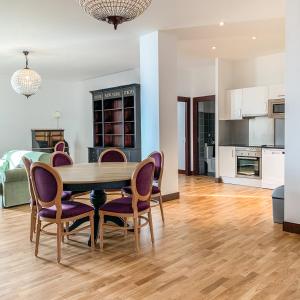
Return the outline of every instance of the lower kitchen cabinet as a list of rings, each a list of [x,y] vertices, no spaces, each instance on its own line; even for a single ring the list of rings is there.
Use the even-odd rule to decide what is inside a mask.
[[[262,152],[262,187],[265,188],[273,189],[282,185],[284,185],[284,166],[285,154],[285,150],[279,149],[263,149]]]
[[[220,146],[219,149],[219,164],[220,176],[223,177],[235,177],[236,173],[236,162],[235,151],[235,147]]]

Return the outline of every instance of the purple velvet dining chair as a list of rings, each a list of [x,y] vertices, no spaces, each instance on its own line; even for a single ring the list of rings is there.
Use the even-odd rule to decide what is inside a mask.
[[[117,148],[111,148],[104,150],[100,155],[98,161],[99,162],[127,162],[127,158],[124,152]]]
[[[48,234],[53,235],[53,232],[48,232],[45,228],[50,224],[56,224],[57,228],[56,232],[57,242],[57,262],[60,262],[61,258],[61,244],[63,240],[63,237],[85,229],[90,228],[92,250],[94,247],[94,219],[93,221],[94,211],[92,207],[83,203],[72,201],[62,201],[61,196],[63,188],[62,180],[58,172],[52,167],[44,163],[38,162],[32,164],[30,170],[30,176],[35,197],[37,210],[37,219],[36,240],[35,255],[38,256],[40,235],[41,232]],[[80,219],[88,217],[90,221],[90,225],[71,232],[64,231],[64,223]],[[46,224],[42,228],[42,222],[46,222]]]
[[[30,197],[30,206],[31,210],[30,219],[30,241],[33,241],[33,236],[35,232],[36,226],[36,222],[37,210],[35,198],[33,190],[32,183],[30,176],[30,169],[32,162],[31,160],[24,156],[23,155],[22,159],[25,169],[27,176],[28,182],[28,186]]]
[[[111,148],[104,150],[100,155],[98,161],[100,163],[119,162],[127,162],[127,158],[124,152],[121,150],[117,148]],[[120,195],[122,191],[114,189],[109,189],[111,190],[105,190],[105,193],[108,195]]]
[[[54,152],[64,152],[65,150],[65,142],[63,141],[61,141],[57,143],[54,148]]]
[[[28,182],[28,186],[30,197],[31,219],[30,222],[30,241],[33,241],[33,236],[35,232],[36,228],[36,220],[37,210],[35,196],[33,190],[31,177],[30,179],[30,169],[32,162],[32,161],[25,156],[23,156],[22,159],[25,169],[27,176]],[[62,192],[61,199],[64,200],[70,200],[72,195],[70,192]]]
[[[162,221],[165,222],[164,214],[162,197],[161,188],[162,179],[164,167],[164,153],[161,151],[155,151],[150,154],[149,157],[154,159],[155,165],[154,178],[152,188],[151,202],[155,204],[151,206],[153,207],[158,206],[159,204],[161,213]],[[128,195],[126,196],[132,195],[132,187],[124,187],[122,190],[123,195]]]
[[[117,230],[122,230],[127,236],[128,224],[127,222],[128,218],[133,218],[133,227],[135,238],[135,247],[137,252],[139,252],[140,248],[139,234],[142,227],[149,225],[150,229],[152,245],[154,242],[154,238],[152,216],[150,203],[151,197],[151,189],[154,175],[155,163],[153,158],[148,158],[137,165],[131,179],[132,195],[129,197],[122,197],[111,201],[104,204],[100,209],[100,248],[103,249],[104,231],[105,228],[113,228]],[[105,216],[112,216],[122,218],[124,221],[124,227],[120,227],[105,223]],[[142,224],[141,220],[146,221]]]

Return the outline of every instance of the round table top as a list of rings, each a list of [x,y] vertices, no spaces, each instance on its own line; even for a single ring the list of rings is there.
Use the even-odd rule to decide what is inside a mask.
[[[68,166],[63,166],[55,168],[58,172],[62,178],[63,184],[87,184],[106,183],[123,181],[130,180],[133,173],[138,163],[133,162],[121,163],[116,162],[114,163],[87,163],[75,164]]]

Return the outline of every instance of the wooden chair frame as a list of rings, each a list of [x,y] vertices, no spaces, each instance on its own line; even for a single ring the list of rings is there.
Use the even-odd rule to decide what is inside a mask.
[[[31,165],[30,172],[30,176],[35,197],[36,200],[37,214],[36,245],[35,250],[35,254],[37,257],[39,248],[40,233],[42,232],[49,235],[55,235],[57,238],[57,262],[59,263],[61,259],[61,244],[64,239],[64,236],[72,235],[80,231],[90,228],[91,234],[91,246],[94,250],[94,210],[74,217],[62,219],[61,216],[62,211],[61,196],[63,189],[62,179],[57,171],[50,166],[44,163],[40,162],[36,162]],[[36,186],[35,181],[33,174],[35,168],[42,168],[47,171],[53,175],[57,183],[57,191],[55,196],[53,200],[48,202],[44,202],[39,196]],[[64,223],[70,223],[68,222],[84,218],[85,217],[89,217],[90,225],[78,229],[71,232],[70,233],[67,229],[64,233]],[[43,208],[48,208],[55,205],[57,210],[55,219],[49,218],[39,217],[39,211]],[[45,228],[52,224],[57,224],[57,232],[53,233],[46,231]],[[41,224],[42,222],[48,222],[42,228]]]
[[[36,230],[37,210],[37,208],[34,202],[36,203],[35,197],[31,180],[30,173],[30,167],[32,164],[32,160],[28,159],[27,157],[23,156],[22,159],[24,165],[28,180],[28,185],[29,193],[31,198],[30,209],[31,207],[30,222],[30,239],[31,243],[33,240],[33,236]]]
[[[163,173],[164,169],[164,155],[163,151],[154,151],[148,156],[151,157],[151,155],[158,153],[161,155],[161,170],[159,178],[157,181],[157,185],[160,191],[159,193],[151,195],[151,202],[155,204],[151,206],[153,207],[160,206],[161,215],[163,223],[165,223],[164,213],[163,206],[163,202],[161,190]],[[158,198],[158,200],[157,200],[153,198]]]
[[[126,214],[124,213],[117,213],[105,211],[100,209],[100,228],[99,232],[100,238],[100,249],[103,250],[104,238],[104,229],[107,228],[124,231],[126,237],[129,228],[127,222],[128,218],[133,218],[133,226],[135,238],[135,248],[138,253],[140,250],[140,229],[145,226],[149,224],[151,236],[151,241],[154,245],[154,235],[152,218],[151,207],[145,210],[139,212],[137,206],[138,201],[150,201],[151,197],[151,191],[154,173],[154,159],[152,158],[147,158],[138,165],[135,170],[133,174],[131,179],[132,191],[132,205],[133,213]],[[149,192],[144,196],[139,194],[136,187],[136,182],[139,172],[145,165],[151,163],[153,164],[153,171],[151,181],[151,186],[149,186]],[[124,221],[124,227],[120,227],[104,223],[104,216],[114,216],[122,218]],[[148,217],[142,216],[148,213]],[[141,220],[145,221],[142,225]]]
[[[101,164],[103,156],[109,152],[114,151],[119,153],[123,156],[124,160],[124,162],[127,162],[127,158],[124,152],[118,148],[112,147],[114,148],[109,148],[103,151],[100,155],[98,159],[98,163],[99,161]]]
[[[65,142],[63,141],[61,141],[57,143],[54,148],[54,152],[64,152],[65,150]],[[57,149],[60,144],[63,144],[63,151],[58,151]]]

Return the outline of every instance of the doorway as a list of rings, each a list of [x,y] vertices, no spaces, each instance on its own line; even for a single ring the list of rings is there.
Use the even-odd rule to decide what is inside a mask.
[[[191,141],[190,122],[191,118],[190,99],[189,97],[178,97],[178,107],[177,111],[178,115],[177,117],[178,119],[178,161],[179,171],[178,169],[179,174],[184,174],[188,176],[191,175]]]
[[[198,175],[215,176],[215,95],[208,96],[198,97],[193,98],[193,165],[194,175]]]

